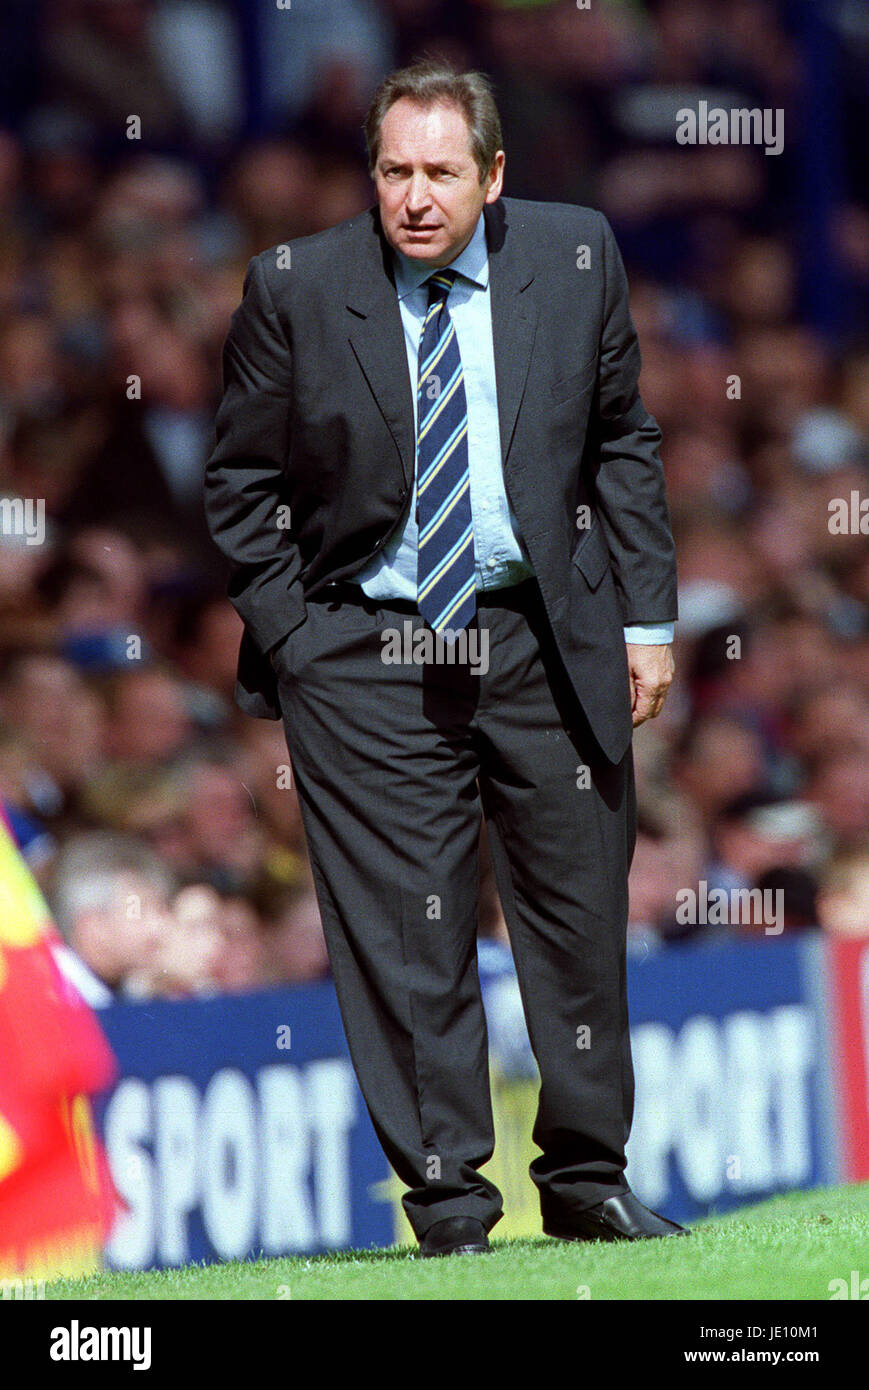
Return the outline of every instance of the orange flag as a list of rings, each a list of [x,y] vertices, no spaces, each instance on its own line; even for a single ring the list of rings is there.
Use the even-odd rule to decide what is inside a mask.
[[[57,969],[51,946],[61,942],[45,901],[15,843],[7,820],[0,806],[0,1276],[48,1278],[84,1274],[99,1267],[100,1253],[120,1206],[103,1147],[95,1133],[89,1097],[107,1087],[117,1074],[116,1062],[90,1008]]]

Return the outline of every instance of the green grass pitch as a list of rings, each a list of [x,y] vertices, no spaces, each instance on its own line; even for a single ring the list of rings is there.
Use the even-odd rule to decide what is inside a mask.
[[[830,1281],[869,1277],[869,1184],[793,1193],[694,1226],[690,1238],[616,1244],[555,1242],[544,1237],[497,1241],[486,1256],[418,1260],[413,1247],[194,1266],[174,1270],[140,1273],[106,1272],[83,1279],[54,1281],[47,1286],[46,1298],[78,1300],[574,1300],[578,1299],[703,1300],[830,1300]]]

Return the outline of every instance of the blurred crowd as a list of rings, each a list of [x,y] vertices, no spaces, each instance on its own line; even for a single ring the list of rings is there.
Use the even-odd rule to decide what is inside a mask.
[[[232,700],[241,623],[225,597],[226,569],[205,528],[200,487],[221,385],[220,351],[249,257],[268,246],[332,225],[373,203],[360,124],[374,85],[389,69],[426,51],[491,74],[505,130],[506,194],[592,204],[608,214],[626,258],[643,358],[642,397],[659,422],[681,576],[675,683],[662,716],[636,734],[640,826],[631,885],[631,943],[638,948],[764,932],[764,926],[680,921],[677,890],[763,888],[781,893],[784,930],[869,935],[869,344],[866,334],[869,210],[861,153],[869,24],[857,5],[739,0],[595,0],[587,11],[570,1],[294,0],[291,6],[230,0],[5,0],[0,30],[0,797],[51,905],[82,987],[97,1004],[117,995],[179,997],[324,978],[328,964],[281,724],[243,717]],[[705,98],[784,110],[785,150],[772,158],[753,146],[678,147],[674,109]],[[507,941],[483,836],[480,932]],[[821,74],[805,10],[823,11],[829,67]],[[815,178],[819,121],[829,141],[826,181]]]

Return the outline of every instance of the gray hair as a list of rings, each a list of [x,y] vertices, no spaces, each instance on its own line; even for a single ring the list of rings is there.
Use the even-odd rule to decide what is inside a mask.
[[[168,898],[175,890],[174,876],[169,868],[145,845],[133,837],[115,832],[97,830],[72,835],[61,847],[54,865],[46,894],[55,924],[65,941],[69,942],[77,920],[84,912],[108,910],[116,903],[119,881],[131,874],[144,878],[155,890]]]
[[[502,131],[491,80],[480,71],[460,72],[447,61],[436,58],[423,58],[388,75],[376,89],[364,121],[364,131],[368,153],[369,171],[373,177],[379,155],[381,125],[388,109],[398,100],[405,97],[425,107],[440,101],[455,106],[462,112],[469,130],[472,153],[480,173],[480,184],[484,182],[491,169],[497,152],[502,146]]]

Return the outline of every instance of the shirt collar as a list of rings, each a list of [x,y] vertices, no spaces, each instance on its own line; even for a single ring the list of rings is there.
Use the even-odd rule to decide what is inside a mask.
[[[475,229],[466,247],[445,268],[452,268],[483,289],[488,285],[489,273],[484,214],[482,209]],[[402,299],[415,290],[434,272],[431,266],[409,257],[393,248],[393,261],[398,298]]]

